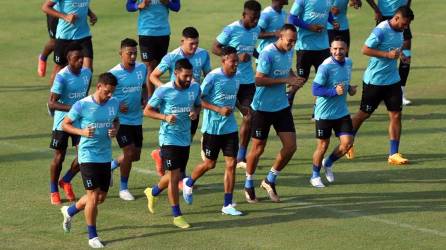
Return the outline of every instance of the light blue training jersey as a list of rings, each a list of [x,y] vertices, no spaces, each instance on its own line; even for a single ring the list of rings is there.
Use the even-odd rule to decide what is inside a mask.
[[[94,135],[90,138],[82,136],[78,147],[78,159],[79,163],[104,163],[111,162],[112,156],[111,139],[108,134],[108,130],[112,128],[114,119],[118,119],[119,101],[115,98],[110,98],[107,102],[99,104],[94,99],[92,94],[80,100],[73,105],[67,116],[71,121],[80,121],[80,128],[83,129],[91,126],[95,128]]]
[[[191,121],[189,115],[193,108],[201,105],[200,94],[200,85],[196,82],[192,82],[188,89],[178,89],[172,80],[156,89],[148,103],[152,107],[158,109],[161,114],[170,115],[176,115],[176,120],[174,124],[170,124],[165,121],[161,121],[161,124],[159,134],[159,146],[171,145],[180,146],[189,146],[191,142],[191,130],[190,132]]]
[[[295,47],[296,50],[324,50],[329,48],[329,42],[327,30],[328,19],[331,6],[328,0],[295,0],[290,11],[290,14],[298,17],[306,23],[309,24],[316,24],[324,26],[323,32],[313,32],[309,30],[302,28],[298,28],[298,38]]]
[[[76,40],[91,36],[90,29],[88,23],[88,12],[90,0],[50,0],[54,3],[56,3],[59,12],[66,14],[70,14],[72,13],[76,14],[76,19],[73,25],[60,18],[57,26],[56,37],[57,39]]]
[[[333,15],[335,21],[339,23],[340,27],[339,30],[348,30],[349,28],[349,24],[347,14],[349,0],[330,0],[331,4],[331,7],[335,7],[339,9],[339,11],[338,15]],[[332,24],[328,22],[327,27],[328,30],[332,30],[334,29]]]
[[[222,68],[216,68],[206,76],[201,86],[201,98],[205,101],[219,107],[228,107],[234,110],[235,108],[237,98],[237,94],[240,84],[240,76],[238,72],[234,76],[230,77],[224,74]],[[204,109],[204,116],[201,131],[202,133],[206,133],[214,135],[220,135],[232,133],[238,131],[237,123],[233,112],[228,116],[224,116],[212,110]]]
[[[211,71],[210,57],[208,52],[204,49],[198,47],[196,51],[191,57],[186,57],[181,48],[181,46],[165,55],[162,59],[160,63],[158,64],[157,69],[163,73],[169,70],[170,78],[170,82],[175,80],[174,68],[175,70],[175,63],[179,60],[184,58],[188,59],[193,66],[193,77],[196,82],[200,83],[203,73],[207,73]]]
[[[53,84],[51,88],[51,92],[59,95],[59,103],[67,105],[72,105],[79,100],[83,98],[88,94],[87,91],[92,75],[92,71],[88,68],[82,68],[79,74],[75,74],[70,71],[69,66],[66,66],[56,74]],[[63,111],[55,110],[54,115],[53,126],[52,131],[56,130],[63,131],[62,126],[63,119],[64,119],[67,112]]]
[[[321,85],[326,88],[335,88],[339,84],[344,84],[345,88],[344,95],[337,95],[333,97],[318,96],[316,100],[315,113],[315,119],[317,120],[324,119],[333,120],[341,118],[349,114],[347,102],[347,93],[350,85],[352,66],[352,60],[346,57],[344,63],[337,62],[333,57],[329,57],[320,65],[313,83]]]
[[[257,71],[264,74],[270,78],[285,78],[289,76],[293,61],[293,55],[294,51],[292,50],[285,52],[279,51],[275,44],[273,43],[264,48],[262,52],[260,53],[257,67]],[[251,106],[253,110],[260,111],[273,112],[281,110],[289,106],[289,104],[286,92],[286,85],[284,82],[283,84],[271,86],[256,86],[255,94],[252,101]]]
[[[252,64],[252,57],[260,31],[260,27],[258,26],[250,29],[246,29],[240,21],[236,21],[225,27],[216,39],[219,44],[226,46],[231,46],[236,48],[238,54],[246,53],[251,56],[251,60],[244,62],[239,62],[237,70],[242,77],[241,84],[254,84],[254,74]]]
[[[407,5],[408,1],[406,0],[378,0],[378,4],[377,4],[380,11],[383,16],[393,16],[398,8],[402,6]]]
[[[397,59],[392,59],[377,57],[370,57],[363,79],[366,84],[381,85],[389,85],[394,84],[400,81],[399,71],[397,65]],[[396,31],[390,27],[389,21],[383,21],[375,27],[370,35],[365,42],[365,45],[370,48],[382,51],[390,51],[398,48],[402,48],[403,42],[403,32]]]
[[[109,71],[111,73],[118,79],[118,84],[113,95],[121,103],[125,103],[128,107],[128,111],[125,113],[118,112],[119,119],[121,124],[128,125],[142,125],[142,94],[142,89],[146,81],[147,68],[146,68],[145,64],[137,62],[132,70],[128,71],[120,64],[117,65]]]
[[[286,23],[287,17],[287,12],[283,9],[279,12],[275,10],[270,6],[267,6],[261,13],[258,24],[262,31],[267,32],[275,32],[281,29],[282,26]],[[259,39],[259,44],[257,48],[257,52],[260,53],[263,49],[263,48],[272,43],[276,42],[279,39],[276,37],[271,37],[267,38]]]
[[[167,5],[162,4],[160,0],[151,0],[149,6],[141,10],[140,10],[138,18],[138,35],[147,36],[167,36],[171,33],[170,29],[169,16],[169,9]],[[138,0],[138,3],[140,3],[144,0]]]

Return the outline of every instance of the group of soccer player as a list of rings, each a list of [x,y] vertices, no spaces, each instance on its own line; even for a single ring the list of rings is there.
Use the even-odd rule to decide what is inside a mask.
[[[55,155],[50,166],[50,196],[52,204],[62,204],[58,187],[63,189],[69,202],[77,201],[71,185],[72,178],[80,171],[86,192],[76,203],[61,208],[64,219],[63,230],[70,232],[72,217],[84,209],[89,237],[89,245],[94,248],[103,247],[96,230],[97,205],[104,201],[112,182],[113,170],[120,169],[119,197],[127,202],[135,199],[127,188],[132,164],[140,159],[143,142],[143,115],[160,121],[159,148],[151,152],[160,178],[159,182],[145,189],[149,213],[155,213],[158,196],[167,189],[175,226],[189,229],[189,224],[182,215],[179,203],[179,189],[186,204],[192,204],[194,185],[205,173],[216,167],[219,151],[223,152],[225,164],[223,214],[238,216],[243,214],[233,201],[236,167],[247,169],[243,192],[248,203],[258,202],[254,187],[254,173],[266,146],[270,129],[272,125],[282,145],[270,170],[260,184],[273,202],[281,202],[276,187],[276,179],[296,152],[296,132],[291,108],[295,96],[308,80],[312,65],[316,72],[312,85],[312,93],[315,98],[313,114],[317,146],[313,155],[311,185],[317,188],[324,188],[320,173],[323,167],[328,183],[334,182],[333,163],[345,155],[350,159],[354,159],[353,140],[361,126],[383,100],[389,113],[389,134],[390,142],[389,163],[399,165],[409,163],[399,152],[402,106],[410,103],[403,94],[410,66],[410,22],[415,19],[408,0],[366,0],[374,10],[377,24],[362,47],[362,53],[370,58],[363,80],[362,97],[359,111],[351,117],[348,108],[346,97],[357,93],[357,86],[351,84],[352,61],[348,56],[350,37],[347,10],[349,6],[359,9],[363,3],[359,0],[294,0],[289,14],[283,9],[288,0],[274,0],[262,11],[260,3],[254,0],[244,1],[241,19],[228,24],[216,38],[211,52],[220,57],[219,67],[212,69],[209,53],[199,46],[199,33],[195,27],[184,27],[179,47],[167,53],[170,41],[169,11],[179,12],[181,5],[180,0],[126,0],[127,12],[139,11],[138,22],[139,45],[142,63],[137,62],[138,42],[129,38],[122,39],[119,50],[120,62],[105,73],[100,74],[93,94],[89,95],[93,69],[93,45],[88,20],[92,26],[99,20],[89,7],[90,0],[47,0],[41,8],[47,15],[50,38],[39,58],[38,74],[43,77],[46,72],[46,61],[53,50],[55,65],[50,78],[51,86],[48,109],[54,118],[51,145]],[[201,108],[203,111],[201,131],[202,160],[187,177],[186,170],[192,140],[198,128]],[[77,154],[66,174],[59,178],[70,138]],[[339,145],[324,159],[333,130],[339,139]],[[111,140],[115,136],[123,154],[112,158]],[[239,128],[235,116],[236,107],[240,112],[242,120]],[[292,68],[294,49],[297,57],[296,73]],[[169,70],[169,82],[163,82],[162,77]]]

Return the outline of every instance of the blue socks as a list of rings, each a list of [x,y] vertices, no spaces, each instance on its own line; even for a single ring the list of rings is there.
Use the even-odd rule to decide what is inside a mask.
[[[389,155],[394,155],[392,154],[398,153],[399,149],[399,140],[390,140],[390,148]]]
[[[172,207],[172,213],[174,217],[177,217],[182,215],[179,205],[175,205],[173,206]]]
[[[70,206],[69,207],[67,211],[69,216],[72,217],[77,214],[80,210],[78,209],[77,208],[75,204],[74,204]]]
[[[120,191],[125,190],[129,189],[128,188],[128,177],[121,176],[120,179]]]
[[[325,166],[328,167],[332,167],[333,163],[339,159],[339,157],[338,157],[332,153],[331,153],[328,158],[326,158],[325,162]]]
[[[246,155],[246,147],[245,147],[241,145],[239,145],[239,149],[237,155],[237,162],[244,161],[245,161]]]
[[[312,178],[316,178],[321,176],[320,175],[321,166],[317,166],[313,164],[313,167]]]
[[[69,183],[70,183],[72,179],[74,176],[74,175],[71,170],[70,168],[65,174],[62,179],[64,181],[62,182]]]
[[[195,181],[196,180],[194,180],[190,177],[188,177],[186,183],[185,183],[188,187],[192,187],[194,185]]]
[[[55,182],[50,182],[50,191],[51,193],[56,192],[60,191],[58,189],[58,184]]]
[[[163,190],[158,187],[158,185],[154,185],[152,188],[152,195],[154,196],[158,196]]]
[[[98,237],[96,229],[96,226],[94,225],[87,225],[88,235],[89,233],[89,239],[91,239],[97,237]]]
[[[278,171],[273,168],[271,168],[271,169],[268,173],[266,178],[270,184],[271,182],[273,185],[276,181],[277,176],[279,175],[280,171]]]
[[[224,205],[225,207],[231,204],[232,204],[233,194],[231,193],[225,193],[224,196]]]
[[[111,163],[111,169],[112,171],[119,167],[119,163],[115,158]]]
[[[248,188],[252,188],[254,187],[253,178],[252,180],[252,175],[250,175],[246,174],[245,186],[243,187]]]

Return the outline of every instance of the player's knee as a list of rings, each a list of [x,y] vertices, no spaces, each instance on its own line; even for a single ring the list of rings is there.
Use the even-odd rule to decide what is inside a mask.
[[[205,160],[204,166],[206,170],[210,170],[215,168],[216,164],[216,163],[215,161],[211,161],[207,160],[206,162]]]
[[[104,202],[106,198],[106,194],[99,194],[97,198],[97,204],[100,204]]]
[[[56,151],[54,155],[54,160],[56,163],[57,164],[62,164],[64,162],[65,158],[65,153],[58,151]]]
[[[140,152],[135,152],[132,154],[132,158],[131,158],[133,162],[139,161],[140,159]]]

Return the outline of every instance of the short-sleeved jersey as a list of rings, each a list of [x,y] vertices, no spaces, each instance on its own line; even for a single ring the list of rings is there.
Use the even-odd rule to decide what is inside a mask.
[[[88,23],[88,12],[90,0],[50,0],[54,3],[56,3],[59,12],[66,14],[76,14],[76,19],[73,25],[60,18],[57,26],[56,37],[57,39],[76,40],[91,36],[90,29]]]
[[[203,73],[207,73],[211,71],[210,57],[208,52],[204,49],[198,47],[196,51],[192,56],[188,57],[182,52],[181,46],[165,55],[162,59],[160,63],[158,64],[157,69],[163,73],[169,70],[170,76],[170,82],[175,80],[174,68],[175,70],[175,64],[179,59],[187,58],[193,66],[193,77],[195,81],[200,83]]]
[[[289,76],[293,60],[293,50],[285,52],[279,51],[275,44],[270,44],[260,53],[257,67],[257,71],[264,74],[270,78],[285,78]],[[286,93],[286,85],[284,82],[283,84],[271,86],[256,86],[256,89],[251,106],[253,110],[271,112],[279,111],[289,106],[288,99]]]
[[[330,97],[318,96],[316,101],[315,112],[315,120],[324,119],[333,120],[338,119],[349,114],[347,103],[346,101],[348,89],[350,85],[352,66],[352,62],[350,58],[345,58],[344,64],[337,61],[332,57],[328,57],[320,66],[313,82],[327,88],[335,88],[339,84],[344,84],[345,88],[344,94],[339,96]]]
[[[406,0],[378,0],[378,8],[383,16],[393,16],[396,12],[397,9],[402,6],[407,5],[408,1]]]
[[[323,32],[313,32],[309,30],[302,28],[298,28],[298,39],[295,46],[295,50],[324,50],[329,48],[329,43],[327,29],[328,20],[330,9],[330,4],[329,0],[295,0],[290,11],[290,14],[298,17],[306,23],[309,24],[315,24],[324,26]]]
[[[78,149],[78,159],[79,163],[102,163],[111,162],[112,156],[111,139],[108,134],[108,130],[113,127],[113,121],[118,118],[119,102],[116,98],[110,98],[106,103],[97,103],[92,95],[84,98],[75,103],[67,115],[68,118],[75,122],[80,121],[80,128],[84,129],[88,127],[95,127],[94,134],[92,138],[81,136],[81,137]]]
[[[125,70],[121,64],[117,65],[109,71],[111,73],[117,78],[118,82],[115,91],[112,95],[121,103],[125,103],[128,107],[128,111],[125,113],[118,112],[118,116],[121,124],[128,125],[142,125],[142,108],[141,104],[142,96],[142,90],[144,83],[145,85],[147,70],[145,64],[137,62],[134,67],[131,71]]]
[[[250,29],[246,29],[240,21],[236,21],[225,27],[221,33],[216,37],[217,42],[225,46],[231,46],[236,48],[238,54],[246,53],[250,55],[251,59],[247,62],[239,62],[237,70],[242,77],[241,84],[254,84],[254,74],[252,66],[252,56],[255,49],[256,44],[260,31],[260,27],[258,26]]]
[[[51,92],[59,95],[59,103],[67,105],[72,105],[86,96],[89,84],[91,80],[92,74],[91,70],[88,68],[82,68],[79,74],[75,74],[70,71],[69,66],[65,66],[62,70],[58,72],[54,80],[53,84],[51,88]],[[62,131],[62,122],[68,112],[56,110],[54,114],[53,126],[52,130],[57,130]],[[76,126],[78,124],[73,124]]]
[[[147,36],[165,36],[170,35],[169,10],[168,6],[162,4],[160,0],[151,0],[150,4],[144,9],[140,10],[138,18],[138,35]],[[138,3],[140,3],[144,0],[138,0]]]
[[[388,85],[396,83],[400,81],[400,78],[396,59],[392,59],[377,57],[370,57],[363,79],[366,84],[381,85]],[[389,21],[383,21],[375,27],[365,42],[365,45],[370,48],[382,51],[388,51],[402,47],[403,41],[403,33],[395,30],[391,28]]]
[[[267,32],[275,32],[281,29],[281,28],[286,22],[287,16],[287,12],[283,9],[279,12],[275,10],[270,6],[267,6],[261,13],[258,24],[262,31]],[[259,39],[259,44],[257,48],[257,52],[261,52],[266,46],[277,41],[277,37],[271,37],[267,38]]]
[[[156,89],[148,103],[152,107],[158,109],[161,114],[170,115],[175,115],[176,119],[174,124],[170,124],[165,121],[161,121],[161,124],[159,134],[159,146],[171,145],[178,146],[189,146],[191,142],[191,130],[190,132],[191,121],[189,115],[195,106],[201,106],[200,93],[200,85],[196,82],[192,82],[188,89],[180,89],[175,86],[174,82],[171,81]]]
[[[205,78],[201,86],[201,98],[207,102],[220,107],[228,107],[232,109],[235,109],[237,93],[240,85],[240,77],[239,73],[231,77],[226,76],[221,68],[217,68],[210,72]],[[233,112],[228,116],[224,116],[212,110],[206,109],[205,108],[203,121],[201,129],[202,133],[206,133],[214,135],[220,135],[232,133],[238,131],[237,123]]]
[[[332,15],[334,16],[334,20],[339,23],[340,27],[339,30],[348,30],[349,28],[349,24],[347,14],[349,0],[330,0],[331,4],[331,7],[335,7],[339,9],[339,11],[338,15]],[[332,24],[328,22],[327,27],[328,30],[333,30],[333,26]]]

